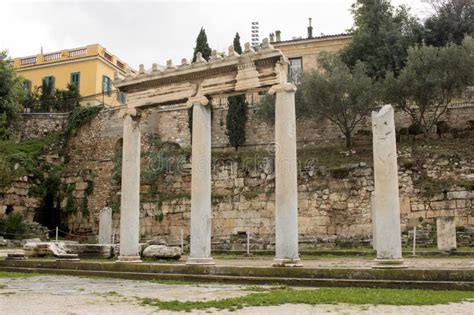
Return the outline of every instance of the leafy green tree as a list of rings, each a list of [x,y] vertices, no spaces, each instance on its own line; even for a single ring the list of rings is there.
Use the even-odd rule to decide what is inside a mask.
[[[32,112],[36,112],[40,110],[40,105],[41,87],[34,87],[33,91],[28,92],[24,99],[23,104],[26,109],[28,109]]]
[[[196,45],[194,49],[194,52],[192,62],[196,62],[196,53],[201,52],[203,58],[207,61],[208,61],[211,55],[211,49],[208,43],[207,36],[205,31],[203,27],[201,29],[196,40]]]
[[[319,71],[303,72],[300,78],[300,84],[297,86],[300,93],[296,95],[297,111],[301,115],[318,119],[327,119],[336,125],[345,137],[346,147],[351,149],[352,145],[352,135],[355,129],[362,121],[376,106],[380,91],[379,84],[374,82],[367,74],[365,65],[358,61],[351,71],[347,65],[342,62],[339,55],[333,54],[322,54],[318,61],[324,71]]]
[[[40,101],[41,107],[41,111],[46,112],[51,112],[55,108],[56,102],[54,84],[54,77],[53,80],[50,82],[44,79],[42,83],[41,90]]]
[[[56,111],[63,111],[65,112],[70,111],[79,106],[80,106],[80,102],[81,96],[78,89],[76,85],[72,84],[68,84],[67,89],[65,90],[57,90],[55,94],[55,103],[54,107]]]
[[[233,42],[234,50],[236,52],[239,54],[242,54],[242,49],[240,41],[240,36],[238,32],[235,35]]]
[[[10,60],[6,51],[0,51],[0,139],[7,138],[9,134],[8,130],[14,122],[17,117],[18,113],[22,110],[22,106],[21,106],[24,95],[23,86],[23,81],[16,73],[14,69],[10,64]]]
[[[426,19],[424,24],[425,32],[424,36],[425,44],[439,47],[444,46],[450,42],[460,45],[466,35],[474,36],[474,2],[471,0],[431,0],[430,2],[435,12],[435,14]]]
[[[474,44],[472,38],[468,37],[463,41],[463,46],[452,44],[442,47],[425,46],[409,48],[407,65],[396,78],[393,74],[387,75],[385,82],[385,100],[397,106],[408,114],[411,118],[414,126],[416,126],[426,135],[431,131],[448,109],[448,105],[455,99],[461,96],[467,87],[474,84]]]
[[[367,65],[367,72],[369,76],[377,80],[384,78],[387,72],[392,72],[397,75],[405,65],[408,47],[421,42],[423,33],[421,25],[416,18],[412,17],[406,8],[402,6],[395,8],[391,5],[390,0],[358,0],[352,6],[352,12],[355,22],[354,27],[350,30],[353,36],[350,44],[342,50],[341,55],[342,60],[352,69],[360,61]]]
[[[229,142],[236,150],[245,143],[246,139],[246,133],[245,128],[247,120],[247,114],[248,104],[245,95],[236,95],[228,98],[229,107],[226,118],[226,135],[228,136]]]
[[[270,123],[268,124],[274,125],[275,121],[275,103],[276,99],[275,95],[271,95],[267,93],[260,98],[258,105],[257,112],[257,117],[265,122]],[[296,108],[298,108],[298,104],[296,104]],[[298,89],[297,92],[298,94]]]

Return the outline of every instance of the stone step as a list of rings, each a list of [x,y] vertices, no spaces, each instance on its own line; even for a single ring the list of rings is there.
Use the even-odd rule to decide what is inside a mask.
[[[133,263],[124,263],[84,261],[78,262],[31,259],[26,261],[0,260],[0,270],[9,271],[50,273],[77,275],[86,275],[151,280],[179,280],[203,282],[207,281],[237,283],[281,283],[291,285],[320,286],[345,286],[390,287],[474,290],[474,269],[435,269],[424,268],[388,269],[384,270],[367,268],[329,268],[325,267],[311,268],[306,267],[298,268],[285,268],[217,265],[213,266],[202,266],[179,264]]]

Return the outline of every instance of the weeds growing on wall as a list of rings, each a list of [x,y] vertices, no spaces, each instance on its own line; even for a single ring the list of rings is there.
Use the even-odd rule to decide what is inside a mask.
[[[0,141],[0,188],[9,187],[14,180],[31,172],[38,170],[38,158],[43,151],[45,146],[49,145],[57,141],[59,138],[59,134],[51,134],[41,138],[24,141],[17,143],[10,140]]]
[[[149,139],[150,149],[142,155],[147,159],[147,166],[141,171],[142,179],[151,186],[150,192],[152,196],[157,193],[157,185],[165,180],[165,175],[169,174],[172,175],[177,175],[180,173],[182,164],[187,162],[189,156],[189,152],[182,149],[178,144],[161,141],[160,137],[153,135]]]

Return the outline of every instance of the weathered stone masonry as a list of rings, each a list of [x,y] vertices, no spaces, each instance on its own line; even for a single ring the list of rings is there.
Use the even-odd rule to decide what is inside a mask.
[[[370,194],[373,190],[373,169],[364,163],[347,166],[348,174],[343,178],[318,169],[300,169],[298,174],[299,238],[302,248],[340,245],[349,242],[367,245],[372,232],[371,221]],[[246,170],[237,162],[223,160],[212,170],[213,212],[212,233],[214,246],[230,249],[241,246],[229,240],[239,239],[237,232],[250,232],[253,247],[272,249],[274,245],[274,180],[273,159],[262,160],[256,169]],[[73,196],[79,205],[84,195],[89,181],[93,180],[93,191],[88,197],[89,216],[84,216],[80,210],[67,214],[67,226],[75,233],[87,232],[93,234],[98,234],[99,211],[106,206],[114,207],[113,228],[118,234],[119,224],[119,213],[117,209],[120,187],[112,178],[115,162],[115,150],[121,143],[122,125],[116,111],[111,110],[102,113],[70,140],[68,172],[63,181],[74,186]],[[422,196],[416,184],[420,171],[418,167],[402,162],[414,156],[409,148],[399,151],[399,167],[400,199],[402,218],[402,231],[422,222],[434,223],[437,216],[454,216],[458,230],[458,246],[472,245],[474,220],[474,192],[460,187],[428,199]],[[189,238],[190,202],[190,165],[185,164],[179,175],[168,175],[155,197],[141,197],[140,233],[143,240],[159,235],[171,242],[178,242],[182,228],[185,236]],[[163,141],[177,142],[184,147],[189,146],[189,135],[186,110],[174,110],[164,111],[156,109],[146,111],[147,118],[143,127],[142,152],[147,152],[149,145],[147,134],[158,134]],[[431,178],[447,177],[469,179],[474,173],[474,164],[472,160],[456,158],[456,151],[451,157],[426,156],[422,169]],[[40,202],[28,196],[29,180],[25,178],[15,183],[0,200],[0,211],[5,212],[9,205],[15,211],[23,213],[31,221]],[[310,122],[298,121],[297,126],[298,141],[310,143],[339,138],[339,134],[335,128],[322,125],[312,128]],[[258,121],[251,110],[248,128],[248,142],[265,149],[273,138],[273,128]],[[225,109],[214,109],[212,125],[213,147],[226,146],[225,125]],[[459,127],[473,116],[473,108],[451,109],[448,114]],[[398,114],[397,119],[398,127],[407,127],[408,120]],[[142,183],[142,195],[149,189],[147,183]],[[50,125],[36,120],[36,126]],[[433,241],[432,237],[425,240],[427,245]],[[33,126],[28,132],[36,136]],[[65,207],[67,200],[63,200],[61,208]],[[50,118],[44,117],[47,123]]]

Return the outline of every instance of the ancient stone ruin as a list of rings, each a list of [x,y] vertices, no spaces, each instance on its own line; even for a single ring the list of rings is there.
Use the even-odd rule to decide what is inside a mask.
[[[212,218],[211,193],[211,115],[210,104],[213,98],[271,88],[269,93],[276,94],[275,135],[276,154],[275,167],[275,202],[276,214],[275,218],[276,254],[274,265],[281,266],[299,266],[298,240],[296,137],[294,99],[295,87],[287,81],[288,61],[279,50],[274,49],[266,38],[259,51],[254,51],[249,44],[245,44],[245,51],[239,56],[231,46],[226,57],[222,58],[214,51],[208,63],[198,52],[196,62],[189,64],[184,58],[181,65],[175,68],[169,61],[165,70],[160,72],[155,65],[150,73],[145,73],[143,64],[137,76],[128,75],[124,78],[116,78],[113,84],[128,95],[127,108],[121,111],[124,119],[123,136],[123,147],[120,240],[120,262],[140,262],[139,247],[140,147],[140,126],[141,112],[145,107],[170,106],[174,103],[185,101],[188,107],[192,107],[193,112],[191,196],[191,240],[188,264],[213,264],[211,253],[211,222]]]

